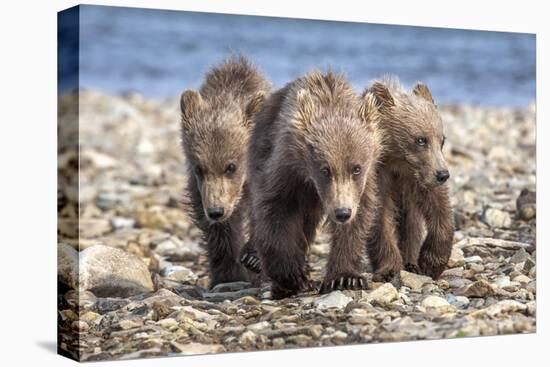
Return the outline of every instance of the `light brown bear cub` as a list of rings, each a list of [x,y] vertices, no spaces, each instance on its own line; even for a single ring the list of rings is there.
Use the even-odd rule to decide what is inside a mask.
[[[360,98],[343,77],[332,73],[313,72],[294,81],[271,95],[258,114],[251,142],[249,160],[249,181],[252,195],[251,232],[250,244],[258,250],[261,267],[272,281],[272,293],[274,298],[289,296],[307,287],[309,282],[306,260],[309,247],[314,240],[318,225],[328,216],[328,228],[332,238],[326,274],[321,287],[321,293],[337,289],[364,289],[367,281],[362,277],[365,244],[377,198],[376,194],[375,165],[380,147],[377,133],[372,126],[377,112],[371,95]],[[244,253],[243,261],[251,255]]]
[[[211,286],[221,283],[248,279],[246,270],[240,263],[238,257],[244,242],[246,213],[248,208],[247,169],[246,160],[254,115],[259,109],[270,89],[270,83],[244,57],[235,57],[224,62],[207,73],[205,81],[198,92],[190,90],[184,92],[181,97],[181,124],[182,144],[187,163],[188,178],[184,205],[193,221],[204,233],[208,255]]]
[[[376,275],[388,280],[397,275],[403,268],[437,278],[443,272],[450,256],[453,236],[453,221],[446,182],[450,176],[442,151],[445,140],[442,120],[429,89],[424,84],[417,84],[411,93],[405,91],[395,79],[387,79],[373,83],[368,92],[375,96],[380,115],[379,127],[384,138],[384,151],[378,168],[379,194],[382,201],[376,225],[372,232],[367,245],[367,250]]]

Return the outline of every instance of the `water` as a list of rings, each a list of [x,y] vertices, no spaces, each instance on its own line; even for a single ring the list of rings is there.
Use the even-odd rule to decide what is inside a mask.
[[[386,73],[395,73],[408,86],[419,80],[427,84],[438,102],[523,106],[535,99],[535,35],[526,34],[383,25],[200,13],[92,6],[82,6],[80,11],[81,39],[80,87],[103,90],[112,93],[135,91],[151,97],[178,96],[182,90],[199,86],[205,72],[222,58],[236,52],[247,55],[279,86],[313,68],[331,68],[344,72],[358,90],[364,89],[372,79]]]

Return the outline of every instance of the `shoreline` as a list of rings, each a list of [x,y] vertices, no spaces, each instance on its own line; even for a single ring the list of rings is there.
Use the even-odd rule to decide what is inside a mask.
[[[86,360],[99,360],[305,347],[536,332],[536,204],[532,193],[536,193],[536,113],[534,103],[524,108],[484,107],[465,105],[440,106],[448,140],[443,150],[451,171],[450,187],[456,227],[453,252],[447,269],[438,281],[402,271],[400,284],[372,282],[372,274],[365,268],[370,284],[368,291],[338,291],[322,296],[311,292],[279,301],[270,300],[269,285],[231,284],[208,291],[207,264],[198,231],[177,205],[185,180],[183,155],[180,146],[178,97],[155,101],[138,95],[114,96],[95,91],[81,93],[78,99],[79,125],[75,132],[76,100],[66,97],[60,99],[58,173],[61,191],[58,195],[58,245],[69,258],[99,247],[108,255],[116,248],[153,278],[129,272],[147,290],[123,289],[132,296],[118,297],[116,292],[82,289],[78,300],[68,284],[58,298],[61,348]],[[321,281],[329,249],[327,236],[321,233],[309,252],[313,281]],[[74,188],[74,165],[77,161],[76,142],[67,139],[80,136],[80,187]],[[66,283],[70,272],[59,275]],[[74,222],[80,223],[74,234]]]

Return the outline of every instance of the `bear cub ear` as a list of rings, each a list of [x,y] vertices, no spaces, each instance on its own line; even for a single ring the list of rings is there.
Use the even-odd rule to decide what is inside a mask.
[[[359,115],[362,120],[370,126],[374,126],[378,121],[379,114],[378,110],[378,106],[376,97],[370,90],[366,90],[362,95],[361,103],[359,109]]]
[[[420,83],[417,83],[413,90],[413,93],[418,96],[426,100],[431,103],[434,103],[434,100],[430,91],[426,85],[422,83],[418,82]]]
[[[370,88],[369,91],[374,97],[378,108],[383,109],[394,107],[395,103],[390,91],[387,86],[380,82],[374,82]]]
[[[296,114],[297,114],[296,118],[299,123],[303,126],[309,123],[313,115],[314,109],[314,102],[310,92],[306,89],[299,89],[296,95]]]
[[[265,93],[259,92],[253,96],[246,107],[245,112],[245,126],[249,126],[249,125],[253,124],[255,115],[260,111],[266,99]]]
[[[201,109],[204,104],[204,102],[202,98],[198,92],[192,90],[188,90],[183,92],[180,99],[180,105],[182,116],[182,126],[185,128],[194,115]]]

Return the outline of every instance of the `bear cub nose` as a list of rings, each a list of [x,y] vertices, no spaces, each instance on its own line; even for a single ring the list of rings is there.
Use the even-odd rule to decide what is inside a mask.
[[[352,212],[350,208],[338,208],[334,210],[336,219],[340,222],[346,222],[351,216],[351,212]]]
[[[438,182],[438,183],[442,184],[446,182],[449,179],[450,175],[449,171],[447,170],[438,170],[436,174],[436,178]]]
[[[207,208],[207,214],[210,219],[215,220],[216,220],[222,217],[224,213],[224,208],[222,207],[209,207],[211,208]]]

